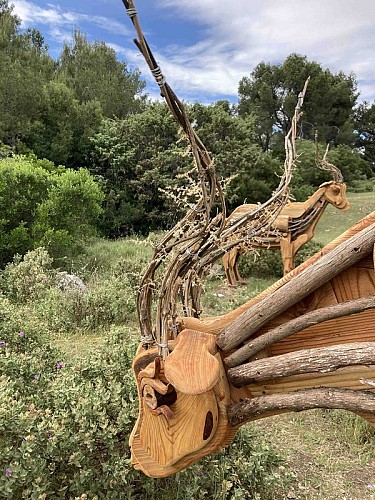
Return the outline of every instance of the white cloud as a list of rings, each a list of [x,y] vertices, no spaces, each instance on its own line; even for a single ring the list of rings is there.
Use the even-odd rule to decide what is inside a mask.
[[[21,19],[23,24],[27,26],[32,25],[36,23],[48,26],[50,36],[58,41],[62,41],[61,32],[62,27],[68,27],[78,26],[82,23],[86,23],[93,24],[100,28],[112,33],[129,36],[131,30],[126,25],[121,23],[114,19],[103,16],[89,15],[78,12],[63,10],[58,4],[48,4],[47,8],[43,8],[34,3],[27,0],[12,0],[15,12]]]
[[[172,47],[169,54],[165,53],[165,69],[173,78],[181,92],[188,92],[192,89],[236,95],[239,80],[250,72],[261,61],[280,63],[292,52],[300,53],[320,63],[334,72],[343,71],[347,74],[354,72],[358,79],[362,99],[375,99],[375,90],[368,81],[372,78],[375,61],[374,53],[375,41],[375,2],[371,0],[364,0],[359,4],[354,0],[311,0],[307,1],[295,0],[233,0],[229,3],[216,0],[160,0],[159,5],[166,9],[173,9],[179,17],[201,23],[204,41],[188,47]]]

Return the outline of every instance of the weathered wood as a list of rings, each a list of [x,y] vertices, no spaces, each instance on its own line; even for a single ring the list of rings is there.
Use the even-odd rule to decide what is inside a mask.
[[[368,391],[355,391],[347,389],[326,388],[322,389],[311,389],[303,390],[292,393],[256,397],[230,406],[228,410],[229,423],[234,426],[240,425],[246,422],[277,411],[292,411],[297,412],[316,408],[337,409],[342,409],[358,413],[362,413],[375,414],[375,393]]]
[[[288,337],[293,334],[298,332],[313,325],[319,324],[325,321],[358,313],[368,309],[375,308],[375,296],[372,296],[350,301],[331,306],[326,307],[315,310],[289,321],[273,329],[254,339],[242,348],[244,353],[246,349],[248,359],[262,350],[279,341]],[[230,362],[227,361],[227,365],[231,366]]]
[[[333,371],[341,367],[361,364],[368,365],[375,365],[375,342],[356,342],[356,343],[303,350],[282,355],[257,360],[232,368],[228,372],[228,380],[237,387],[257,382],[294,375],[318,372],[328,372]]]
[[[235,320],[218,335],[217,344],[224,352],[236,347],[261,327],[293,304],[307,296],[307,295],[362,258],[372,250],[375,240],[375,222],[338,246],[318,260],[280,288],[257,303]],[[247,358],[247,354],[238,349],[232,356],[236,356],[236,363],[239,364]]]

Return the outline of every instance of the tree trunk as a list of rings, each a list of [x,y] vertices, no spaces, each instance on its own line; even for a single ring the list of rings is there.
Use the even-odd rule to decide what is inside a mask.
[[[342,409],[358,413],[375,414],[375,393],[368,391],[356,391],[347,389],[325,388],[318,389],[309,389],[283,394],[276,394],[252,398],[230,406],[228,410],[229,423],[233,426],[241,425],[247,421],[266,416],[266,414],[273,414],[284,411],[292,411],[297,412],[316,408],[337,409]]]
[[[270,357],[257,360],[232,368],[228,372],[228,378],[231,383],[237,387],[279,378],[301,374],[321,372],[325,373],[333,371],[344,366],[359,365],[375,365],[375,342],[358,342],[319,348],[301,350],[277,356]]]

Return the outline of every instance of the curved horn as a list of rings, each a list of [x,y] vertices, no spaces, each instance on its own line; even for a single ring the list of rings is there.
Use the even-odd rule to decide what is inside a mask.
[[[339,168],[326,160],[329,149],[329,145],[328,143],[323,157],[324,158],[320,158],[318,141],[317,139],[318,135],[316,130],[315,135],[315,152],[316,150],[315,159],[316,165],[321,169],[330,172],[334,181],[338,183],[343,183],[344,179],[342,174]]]

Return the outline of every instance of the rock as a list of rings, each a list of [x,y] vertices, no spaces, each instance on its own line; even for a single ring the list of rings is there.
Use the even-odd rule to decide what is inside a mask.
[[[86,292],[87,288],[83,281],[76,275],[68,273],[64,271],[58,273],[58,287],[63,291],[69,292],[74,291],[78,291],[82,293]]]

